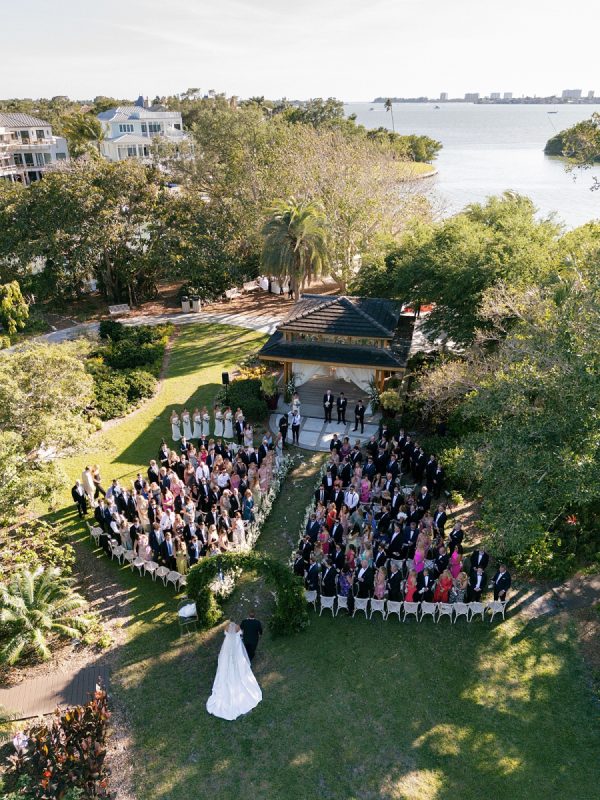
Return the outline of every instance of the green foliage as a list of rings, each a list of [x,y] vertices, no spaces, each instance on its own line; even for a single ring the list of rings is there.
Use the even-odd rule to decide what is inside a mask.
[[[275,376],[270,374],[265,374],[260,380],[261,386],[261,390],[265,397],[272,397],[276,394],[277,390],[277,381]]]
[[[442,148],[442,143],[424,135],[403,135],[390,131],[386,128],[381,127],[376,129],[367,130],[367,138],[377,142],[391,147],[397,157],[407,160],[429,163],[435,159]]]
[[[262,390],[261,379],[255,378],[248,379],[238,379],[233,381],[229,386],[227,392],[223,386],[215,397],[215,402],[223,405],[227,404],[231,406],[234,410],[238,407],[242,408],[246,419],[253,424],[264,419],[267,409],[267,405]]]
[[[99,325],[99,336],[101,340],[105,340],[109,339],[115,342],[127,337],[128,333],[129,327],[118,321],[110,319],[102,320]]]
[[[25,731],[28,741],[26,750],[10,757],[11,769],[18,778],[21,789],[15,796],[35,800],[77,800],[81,798],[107,798],[111,796],[108,787],[108,774],[105,764],[107,749],[106,744],[109,716],[107,693],[100,689],[87,704],[68,709],[65,713],[57,712],[50,723],[37,724]]]
[[[126,375],[105,369],[94,374],[94,408],[100,419],[106,420],[124,416],[128,413],[131,407],[129,399],[129,384]]]
[[[63,575],[69,575],[75,560],[75,552],[72,546],[68,543],[66,534],[60,527],[40,520],[33,522],[27,522],[16,528],[0,531],[0,580],[5,580],[17,570],[25,567],[33,572],[40,567],[58,567]]]
[[[67,139],[71,158],[77,158],[84,155],[93,156],[99,156],[99,144],[104,138],[104,131],[101,123],[97,118],[94,112],[76,112],[63,117],[62,126],[63,133]]]
[[[289,635],[302,630],[308,623],[302,580],[292,573],[288,565],[263,553],[251,552],[249,553],[228,553],[204,559],[192,567],[188,576],[187,586],[189,595],[196,603],[199,620],[202,626],[211,627],[221,619],[222,613],[209,587],[221,571],[225,574],[239,569],[258,572],[274,589],[276,593],[274,610],[270,623],[274,635]]]
[[[544,151],[545,155],[563,156],[572,160],[578,164],[588,166],[600,161],[600,113],[594,112],[590,119],[581,121],[550,138],[546,144]]]
[[[0,583],[0,661],[11,665],[32,654],[43,661],[50,658],[52,641],[54,637],[75,638],[89,627],[89,620],[77,613],[87,605],[83,598],[72,590],[72,582],[61,574],[59,568],[39,568],[34,571],[21,569],[13,574],[7,583]]]
[[[5,330],[11,335],[24,328],[29,314],[29,306],[23,297],[21,291],[18,281],[15,280],[0,286],[0,323]]]
[[[401,410],[403,402],[397,391],[389,389],[379,394],[379,403],[384,410],[396,412]]]

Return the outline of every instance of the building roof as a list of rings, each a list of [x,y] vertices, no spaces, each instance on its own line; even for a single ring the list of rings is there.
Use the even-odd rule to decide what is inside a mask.
[[[393,339],[401,312],[401,304],[391,300],[376,298],[365,298],[340,295],[319,295],[303,294],[277,329],[283,331],[291,331],[308,334],[323,334],[369,338]]]
[[[22,113],[10,113],[0,112],[0,126],[11,128],[43,126],[49,127],[50,124],[46,121],[28,114]]]
[[[318,342],[309,342],[300,340],[286,341],[283,337],[283,333],[279,331],[272,335],[258,353],[259,357],[272,360],[302,361],[390,370],[405,368],[410,348],[410,339],[402,340],[402,344],[393,349]]]
[[[175,111],[170,111],[163,108],[157,109],[152,108],[148,109],[134,105],[116,107],[97,114],[97,118],[102,121],[111,122],[124,122],[133,119],[157,119],[180,118],[182,113]]]

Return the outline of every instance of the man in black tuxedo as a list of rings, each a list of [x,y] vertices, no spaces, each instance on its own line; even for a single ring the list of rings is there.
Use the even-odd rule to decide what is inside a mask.
[[[476,569],[472,569],[469,577],[468,594],[469,602],[480,602],[481,600],[482,594],[485,588],[485,574],[482,568],[480,567]]]
[[[325,422],[332,422],[332,413],[333,405],[335,401],[334,397],[331,391],[327,390],[323,397],[323,401],[324,413]]]
[[[444,504],[439,504],[437,510],[434,515],[433,520],[435,526],[439,532],[441,537],[444,538],[444,528],[447,520],[447,516]]]
[[[424,484],[416,498],[417,505],[424,513],[430,509],[432,497],[427,488]]]
[[[429,602],[433,602],[433,592],[434,580],[426,567],[417,577],[417,595],[421,601]]]
[[[236,421],[234,426],[234,430],[236,437],[238,445],[242,445],[243,441],[243,435],[245,427],[245,423],[244,419],[240,417]]]
[[[82,518],[87,514],[87,502],[84,488],[81,481],[77,480],[75,485],[71,489],[72,498],[76,505],[79,517]]]
[[[449,564],[449,556],[444,545],[439,547],[437,556],[434,560],[434,574],[438,577],[448,568]]]
[[[305,569],[305,561],[301,550],[298,550],[294,560],[293,569],[294,574],[300,577],[304,577]]]
[[[105,531],[108,530],[111,520],[110,510],[103,499],[100,499],[98,504],[94,510],[94,517],[99,526]]]
[[[346,417],[345,419],[347,404],[347,400],[345,397],[343,392],[341,392],[337,399],[336,403],[337,411],[337,420],[338,424],[346,424]]]
[[[337,573],[335,569],[328,561],[323,561],[323,573],[321,587],[321,595],[328,597],[333,597],[336,593]]]
[[[283,414],[280,418],[278,425],[284,443],[286,442],[289,425],[288,414]]]
[[[506,599],[507,592],[511,585],[511,577],[508,572],[505,564],[500,564],[498,572],[494,575],[493,582],[494,600],[501,600],[503,603]]]
[[[320,587],[319,582],[320,574],[319,567],[313,554],[311,553],[309,566],[308,567],[305,578],[305,587],[309,590],[318,591]]]
[[[329,501],[329,493],[323,485],[321,484],[314,494],[315,498],[315,507],[320,503],[326,506]]]
[[[309,541],[314,544],[316,541],[321,528],[321,523],[317,520],[316,516],[313,512],[310,517],[306,527],[305,534],[309,537]]]
[[[414,520],[405,526],[403,534],[402,555],[402,559],[413,558],[414,556],[416,544],[418,535],[417,524]]]
[[[359,568],[358,567],[355,574],[354,589],[355,596],[362,598],[371,597],[374,585],[374,572],[373,568],[368,566],[368,561],[363,559]]]
[[[342,446],[342,442],[339,438],[337,433],[334,433],[331,441],[329,447],[332,454],[335,449],[339,455]]]
[[[242,621],[240,626],[242,634],[242,639],[248,655],[250,662],[253,660],[259,640],[263,632],[262,624],[256,619],[254,610],[250,610],[247,618]]]
[[[335,544],[342,544],[344,535],[344,531],[343,527],[340,522],[336,520],[333,525],[331,531],[331,538]]]
[[[337,512],[339,513],[344,502],[345,493],[342,488],[339,488],[334,491],[332,498],[332,502],[334,502],[336,506]]]
[[[368,455],[366,464],[363,468],[363,476],[367,477],[371,482],[377,473],[377,468],[374,462],[372,455]]]
[[[400,523],[395,521],[393,528],[393,531],[389,543],[387,551],[387,557],[390,559],[391,563],[399,567],[403,555],[402,550],[403,540]]]
[[[357,431],[359,424],[361,434],[365,433],[364,432],[364,424],[365,408],[363,404],[362,400],[358,400],[354,410],[355,422],[354,431]]]
[[[299,545],[299,549],[302,553],[305,564],[305,569],[307,569],[309,565],[311,556],[313,552],[314,548],[313,542],[311,541],[310,537],[307,533],[302,540]]]
[[[448,545],[450,554],[452,554],[456,548],[458,552],[462,554],[462,542],[464,537],[464,533],[462,529],[462,524],[456,521],[449,535],[449,540]]]
[[[388,595],[388,600],[395,602],[401,601],[401,593],[402,575],[396,564],[392,563],[389,577],[387,581]]]
[[[190,567],[198,562],[201,555],[201,547],[197,536],[194,532],[191,537],[190,542],[188,546],[188,551]]]
[[[426,483],[430,493],[433,489],[433,483],[437,467],[437,463],[435,455],[431,454],[427,463],[425,467],[425,471]]]
[[[258,466],[260,467],[262,463],[268,452],[268,446],[264,438],[258,449]]]
[[[475,570],[479,567],[485,571],[488,565],[489,561],[489,556],[486,551],[482,548],[477,548],[472,552],[470,559],[470,566],[471,570]]]
[[[176,569],[176,562],[174,548],[171,533],[167,532],[163,541],[160,546],[160,554],[163,562],[170,570],[175,571]]]
[[[375,570],[386,566],[387,559],[387,555],[384,541],[380,541],[378,545],[378,549],[374,560],[374,564]]]

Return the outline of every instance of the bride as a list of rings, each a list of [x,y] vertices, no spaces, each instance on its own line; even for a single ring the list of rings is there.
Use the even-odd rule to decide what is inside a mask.
[[[233,720],[255,708],[262,699],[262,692],[252,671],[247,653],[242,641],[242,634],[239,626],[230,621],[224,633],[225,638],[219,654],[217,673],[213,684],[212,693],[206,704],[207,711],[214,715],[227,720]]]

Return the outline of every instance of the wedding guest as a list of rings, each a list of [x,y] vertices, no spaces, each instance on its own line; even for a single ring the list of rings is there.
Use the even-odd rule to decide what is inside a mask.
[[[415,602],[416,600],[415,595],[417,591],[417,575],[414,570],[410,570],[406,583],[405,592],[405,596],[404,598],[405,602]]]
[[[486,551],[482,548],[476,548],[471,555],[470,560],[470,567],[472,571],[480,567],[484,572],[488,566],[489,560],[489,556]]]
[[[85,490],[80,480],[77,480],[71,491],[72,498],[76,505],[79,518],[84,518],[87,514],[87,502]]]
[[[499,600],[504,602],[506,600],[507,592],[511,585],[511,576],[508,571],[505,564],[501,563],[498,570],[494,576],[492,581],[494,594],[494,600]]]
[[[468,589],[468,598],[469,602],[480,602],[481,600],[482,594],[485,588],[485,573],[481,567],[472,570],[469,580]]]
[[[436,602],[442,602],[447,603],[449,600],[449,594],[453,584],[453,579],[450,571],[446,568],[442,573],[438,579],[435,589],[433,601]]]
[[[347,404],[347,400],[345,397],[343,392],[341,392],[336,401],[337,415],[337,420],[338,424],[346,424],[346,417],[345,419]]]
[[[377,570],[375,579],[373,597],[379,600],[383,600],[385,597],[387,585],[386,574],[385,568],[381,567]]]
[[[355,596],[362,598],[371,597],[374,585],[374,572],[367,559],[362,558],[360,568],[355,572],[354,591]]]
[[[417,592],[418,596],[421,601],[429,602],[433,602],[434,586],[434,581],[429,572],[429,569],[424,568],[423,572],[417,575]]]
[[[454,580],[452,589],[450,591],[449,599],[451,603],[460,602],[464,602],[468,587],[468,577],[466,573],[461,571]]]
[[[390,574],[387,582],[388,600],[390,601],[397,602],[401,600],[401,593],[402,575],[396,562],[392,562],[390,570]]]
[[[362,400],[359,399],[354,409],[355,423],[353,430],[356,431],[360,425],[360,431],[362,435],[364,432],[364,424],[365,408],[363,404]]]

